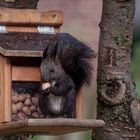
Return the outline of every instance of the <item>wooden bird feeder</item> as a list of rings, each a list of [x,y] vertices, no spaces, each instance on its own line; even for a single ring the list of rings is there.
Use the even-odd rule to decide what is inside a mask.
[[[58,11],[47,11],[12,9],[8,9],[2,8],[0,11],[0,72],[0,100],[1,104],[0,109],[0,134],[9,134],[18,133],[25,134],[23,133],[32,134],[36,133],[39,134],[56,135],[69,133],[88,130],[93,129],[104,126],[104,122],[101,120],[94,120],[82,119],[82,92],[79,93],[77,97],[76,108],[76,119],[71,119],[55,118],[57,119],[40,118],[37,116],[32,117],[30,111],[27,118],[23,114],[16,120],[12,119],[13,114],[16,115],[20,110],[12,112],[12,107],[14,106],[12,102],[13,98],[14,98],[12,92],[13,92],[12,85],[13,82],[40,82],[40,73],[39,69],[43,52],[46,44],[50,44],[56,42],[56,33],[60,32],[60,27],[63,22],[63,17],[62,12]],[[25,108],[21,102],[21,109]],[[15,101],[15,104],[20,103],[17,101]],[[26,100],[26,105],[28,106],[27,102]],[[25,99],[21,98],[23,99],[25,103]]]

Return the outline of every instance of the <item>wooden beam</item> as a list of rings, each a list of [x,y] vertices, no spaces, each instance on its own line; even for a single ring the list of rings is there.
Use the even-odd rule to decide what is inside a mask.
[[[0,57],[0,122],[4,122],[4,58],[1,54]]]
[[[40,72],[39,67],[31,67],[17,66],[12,66],[12,81],[40,81]]]
[[[4,122],[8,122],[11,121],[11,95],[12,97],[11,93],[11,90],[12,76],[11,64],[9,59],[5,57],[4,60]]]
[[[38,32],[37,27],[30,27],[24,26],[26,27],[20,26],[6,26],[6,31],[9,33],[15,32],[13,33],[20,32],[33,33],[37,33]],[[60,32],[60,28],[58,27],[59,28],[54,28],[55,32],[56,33]]]
[[[61,11],[43,11],[27,9],[26,10],[24,9],[16,9],[4,8],[0,8],[0,24],[3,25],[7,25],[22,26],[20,25],[32,26],[43,25],[54,26],[58,27],[62,25],[63,21],[63,15]]]

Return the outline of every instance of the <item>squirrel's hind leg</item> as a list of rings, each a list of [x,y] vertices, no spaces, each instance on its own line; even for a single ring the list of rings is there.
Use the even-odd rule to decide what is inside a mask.
[[[67,93],[65,97],[65,101],[64,108],[62,116],[66,118],[75,118],[75,111],[76,97],[76,93],[74,89],[71,90]]]

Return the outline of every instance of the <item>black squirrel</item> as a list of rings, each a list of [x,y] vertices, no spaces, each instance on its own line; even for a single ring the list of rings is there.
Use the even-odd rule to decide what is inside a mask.
[[[40,67],[41,73],[41,93],[39,97],[39,106],[43,114],[47,117],[59,117],[74,118],[75,116],[75,108],[76,94],[84,84],[90,84],[91,79],[92,75],[92,69],[91,65],[88,60],[95,57],[96,55],[94,51],[90,48],[84,44],[79,41],[75,38],[69,34],[59,33],[60,34],[56,34],[57,38],[57,42],[54,44],[46,47],[46,48],[43,55],[43,59]]]

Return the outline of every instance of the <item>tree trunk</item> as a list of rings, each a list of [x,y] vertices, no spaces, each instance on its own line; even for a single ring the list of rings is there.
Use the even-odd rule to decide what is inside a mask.
[[[5,2],[5,0],[0,0],[0,7],[15,8],[20,8],[24,9],[22,8],[31,9],[36,9],[37,5],[37,4],[39,0],[15,0],[15,2]],[[3,140],[28,140],[28,136],[26,135],[10,135],[6,136],[3,136]]]
[[[138,134],[139,130],[140,122],[140,106],[139,102],[136,98],[135,86],[131,79],[130,65],[131,55],[131,51],[133,28],[133,22],[135,6],[135,0],[103,0],[103,11],[102,18],[100,26],[101,30],[100,36],[99,51],[98,65],[97,86],[98,99],[97,112],[97,118],[102,119],[106,122],[106,126],[103,128],[93,133],[93,140],[140,140],[140,134]]]

